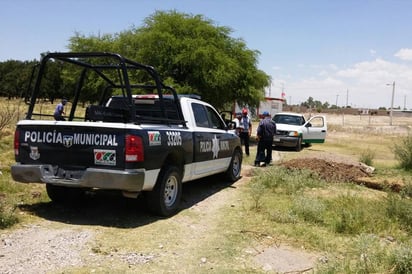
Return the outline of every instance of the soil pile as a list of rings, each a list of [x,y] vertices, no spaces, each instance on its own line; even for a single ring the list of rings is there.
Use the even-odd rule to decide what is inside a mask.
[[[323,179],[329,182],[358,182],[360,178],[369,177],[370,173],[366,169],[364,165],[358,164],[350,164],[332,161],[323,159],[315,158],[300,158],[298,159],[293,159],[282,163],[281,165],[289,169],[306,169],[311,171],[315,173]]]

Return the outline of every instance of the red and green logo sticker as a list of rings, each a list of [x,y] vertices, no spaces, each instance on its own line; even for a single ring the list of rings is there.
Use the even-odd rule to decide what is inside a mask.
[[[161,135],[159,131],[148,131],[148,135],[149,143],[150,146],[154,146],[161,145]]]
[[[115,166],[116,164],[116,151],[114,150],[108,150],[98,149],[94,149],[94,163],[97,165],[104,165]]]

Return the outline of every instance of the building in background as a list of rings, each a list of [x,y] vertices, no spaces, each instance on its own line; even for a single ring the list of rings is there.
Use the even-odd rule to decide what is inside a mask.
[[[259,106],[256,108],[248,107],[250,106],[244,105],[241,106],[236,102],[235,101],[233,113],[235,114],[237,113],[241,113],[241,112],[243,108],[247,108],[249,112],[250,117],[253,118],[262,118],[263,116],[263,112],[267,110],[272,117],[275,114],[283,111],[283,105],[285,101],[285,99],[281,98],[265,97],[265,99],[264,100],[260,102]]]

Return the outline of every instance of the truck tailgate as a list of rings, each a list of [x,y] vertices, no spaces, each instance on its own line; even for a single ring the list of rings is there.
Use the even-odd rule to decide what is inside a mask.
[[[70,125],[59,125],[55,123],[49,125],[45,124],[21,125],[17,125],[16,136],[16,140],[19,144],[19,148],[16,157],[17,161],[24,164],[51,164],[70,169],[82,169],[90,167],[106,166],[110,166],[114,168],[125,168],[124,154],[125,130],[118,128],[99,127]]]

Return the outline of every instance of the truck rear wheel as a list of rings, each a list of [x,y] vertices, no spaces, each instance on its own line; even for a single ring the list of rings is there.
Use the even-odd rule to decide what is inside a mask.
[[[226,177],[232,182],[234,182],[238,180],[241,176],[241,172],[242,156],[241,152],[239,150],[235,150],[232,156],[232,158],[228,169],[226,172]]]
[[[165,166],[160,173],[157,181],[155,186],[153,190],[147,193],[146,197],[149,208],[152,212],[158,215],[167,217],[171,216],[177,212],[179,208],[182,192],[182,187],[181,176],[179,171],[177,167],[171,166]]]

